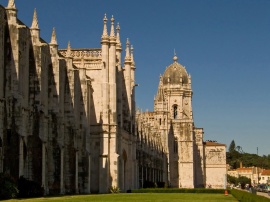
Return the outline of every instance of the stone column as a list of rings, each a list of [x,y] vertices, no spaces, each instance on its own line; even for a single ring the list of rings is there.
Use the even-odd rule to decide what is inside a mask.
[[[2,147],[0,147],[0,172],[3,172],[3,154]]]
[[[46,168],[46,143],[44,142],[42,142],[42,185],[44,189],[45,195],[47,194],[47,183]]]
[[[109,165],[108,152],[109,146],[108,133],[103,133],[105,134],[101,134],[101,138],[100,142],[102,143],[100,148],[101,148],[100,155],[100,159],[99,176],[99,192],[102,193],[107,193],[108,191],[109,169]],[[108,131],[108,127],[107,129],[105,126],[103,130]]]
[[[141,180],[142,184],[142,188],[143,188],[144,178],[144,172],[143,165],[141,166],[142,172],[141,170],[142,174]]]
[[[64,147],[62,147],[61,150],[61,167],[60,182],[60,194],[64,194],[65,193],[64,186]]]
[[[135,164],[135,169],[134,180],[134,182],[135,180],[133,189],[137,189],[138,187],[139,175],[138,162],[136,159]]]
[[[79,193],[78,178],[78,151],[76,151],[75,156],[75,191],[77,195]]]
[[[19,177],[22,176],[24,176],[24,160],[23,145],[24,147],[23,137],[20,136],[19,139]]]
[[[91,193],[91,156],[89,153],[88,158],[88,193]]]

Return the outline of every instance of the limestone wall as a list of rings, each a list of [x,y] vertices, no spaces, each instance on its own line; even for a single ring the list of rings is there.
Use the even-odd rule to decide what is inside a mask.
[[[208,188],[224,188],[226,181],[226,149],[225,145],[220,144],[216,143],[206,142],[205,149],[205,160],[206,186]]]

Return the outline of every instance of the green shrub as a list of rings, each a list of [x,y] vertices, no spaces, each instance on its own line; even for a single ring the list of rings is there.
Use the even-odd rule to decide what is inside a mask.
[[[157,182],[157,187],[160,188],[165,188],[165,182]]]
[[[143,187],[146,188],[155,188],[155,183],[152,181],[144,181]]]
[[[19,193],[18,197],[23,198],[40,197],[44,195],[44,190],[39,183],[32,181],[27,179],[22,176],[21,176],[18,182],[18,185]]]
[[[15,181],[10,175],[2,173],[0,173],[0,200],[5,199],[16,198],[18,193],[18,189],[17,189]]]
[[[120,188],[116,186],[112,186],[109,191],[111,192],[109,193],[120,193]]]
[[[230,190],[232,195],[238,200],[242,202],[269,202],[270,200],[268,198],[261,196],[253,194],[249,192],[239,190],[235,189],[231,189],[233,190]]]
[[[225,190],[223,189],[213,189],[197,188],[191,189],[183,188],[177,189],[179,188],[148,188],[144,189],[140,189],[132,190],[132,193],[211,193],[224,194]]]

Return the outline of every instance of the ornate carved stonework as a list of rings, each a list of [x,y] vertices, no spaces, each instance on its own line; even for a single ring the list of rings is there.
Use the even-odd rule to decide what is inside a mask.
[[[72,49],[71,52],[71,57],[75,60],[81,59],[96,60],[100,60],[102,58],[102,54],[100,49],[81,49],[75,50],[77,49]],[[59,53],[63,56],[65,57],[66,55],[66,50],[59,50]]]

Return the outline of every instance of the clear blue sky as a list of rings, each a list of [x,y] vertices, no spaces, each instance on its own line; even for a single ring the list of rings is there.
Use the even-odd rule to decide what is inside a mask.
[[[145,110],[153,111],[153,99],[156,93],[160,74],[164,73],[165,68],[172,63],[173,54],[175,49],[180,62],[192,76],[193,100],[193,112],[196,126],[204,128],[205,133],[204,140],[216,140],[229,146],[232,140],[246,152],[251,153],[257,153],[257,146],[259,155],[270,154],[270,102],[270,0],[264,0],[142,0],[131,1],[115,0],[15,0],[18,11],[18,16],[27,26],[31,26],[34,7],[37,9],[38,19],[42,38],[50,43],[52,28],[56,28],[58,44],[60,48],[66,48],[69,39],[73,48],[99,48],[103,24],[103,17],[106,12],[108,18],[114,15],[115,20],[120,23],[122,44],[124,50],[126,38],[129,38],[134,47],[134,54],[136,65],[136,81],[139,85],[136,92],[137,106]],[[2,6],[7,6],[7,0],[0,0]]]

